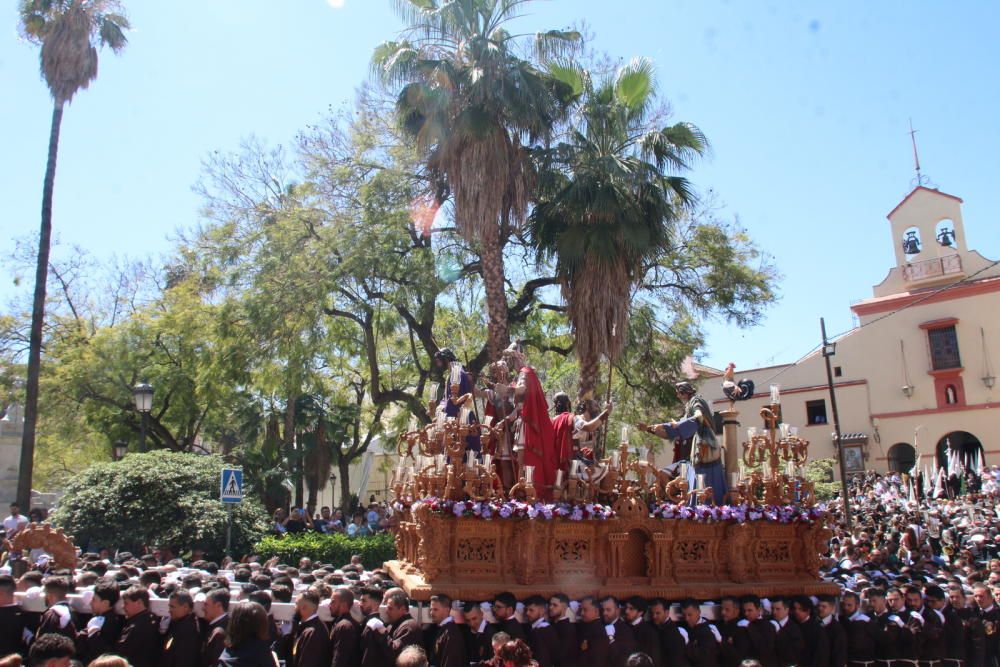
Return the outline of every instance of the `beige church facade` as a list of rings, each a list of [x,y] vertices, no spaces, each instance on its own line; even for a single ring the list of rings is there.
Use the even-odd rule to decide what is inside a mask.
[[[996,386],[994,359],[1000,359],[1000,265],[967,248],[960,198],[921,186],[913,190],[888,216],[897,263],[873,290],[873,296],[850,306],[860,325],[835,341],[835,352],[830,358],[847,472],[909,470],[918,454],[922,465],[946,464],[945,447],[957,450],[967,463],[1000,464],[1000,390]],[[771,383],[779,385],[783,421],[799,427],[799,436],[809,440],[811,458],[836,457],[833,413],[827,383],[826,360],[819,350],[797,363],[749,370],[737,369],[735,378],[750,378],[756,384],[753,398],[736,403],[742,443],[748,426],[760,426],[759,410],[769,401]],[[720,411],[730,406],[722,393],[720,377],[702,372],[701,393]]]

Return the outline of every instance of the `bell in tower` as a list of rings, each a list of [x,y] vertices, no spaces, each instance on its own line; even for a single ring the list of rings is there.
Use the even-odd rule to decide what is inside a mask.
[[[904,254],[909,255],[919,254],[921,248],[919,239],[916,230],[907,230],[902,241],[902,247]]]
[[[948,228],[942,228],[937,235],[937,240],[941,246],[950,247],[955,247],[955,233],[954,229]]]

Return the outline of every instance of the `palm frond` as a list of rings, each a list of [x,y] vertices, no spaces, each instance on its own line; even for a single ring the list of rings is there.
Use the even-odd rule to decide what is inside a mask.
[[[617,71],[614,84],[616,97],[622,104],[630,110],[644,108],[655,91],[655,69],[651,61],[645,58],[635,58]]]

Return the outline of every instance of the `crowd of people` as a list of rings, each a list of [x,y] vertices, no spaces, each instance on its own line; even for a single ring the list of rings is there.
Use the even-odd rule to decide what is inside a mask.
[[[272,517],[271,532],[277,535],[295,534],[312,531],[325,534],[344,534],[350,537],[372,535],[387,531],[390,526],[391,509],[384,503],[380,503],[372,496],[367,507],[360,506],[352,513],[347,514],[339,508],[334,510],[327,506],[321,507],[320,512],[312,517],[305,508],[292,508],[289,512],[282,508],[276,509]]]
[[[440,667],[603,666],[737,667],[741,665],[831,667],[997,667],[1000,651],[1000,539],[998,507],[1000,470],[993,468],[952,498],[916,497],[907,476],[865,476],[853,480],[851,527],[832,504],[834,534],[823,576],[841,585],[840,596],[727,597],[714,601],[600,597],[532,596],[519,600],[505,592],[487,601],[457,601],[438,593],[418,610],[381,568],[366,569],[358,558],[340,567],[303,560],[294,567],[253,559],[232,565],[166,559],[171,553],[84,555],[77,571],[61,571],[49,564],[16,578],[0,574],[0,657],[0,667],[15,665],[24,657],[33,665],[130,665],[137,667],[284,665],[288,667],[347,666],[379,667],[433,665]],[[45,612],[25,611],[14,601],[16,591],[45,599]],[[74,590],[89,598],[89,615],[66,602]],[[294,616],[276,618],[273,610],[281,603],[294,603]],[[156,600],[167,600],[167,614],[160,619],[150,609]]]

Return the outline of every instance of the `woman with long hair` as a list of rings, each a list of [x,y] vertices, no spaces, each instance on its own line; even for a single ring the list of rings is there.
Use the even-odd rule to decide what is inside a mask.
[[[241,602],[229,607],[229,620],[227,628],[226,648],[219,659],[218,667],[278,667],[278,659],[271,651],[268,615],[263,606],[255,602]]]

